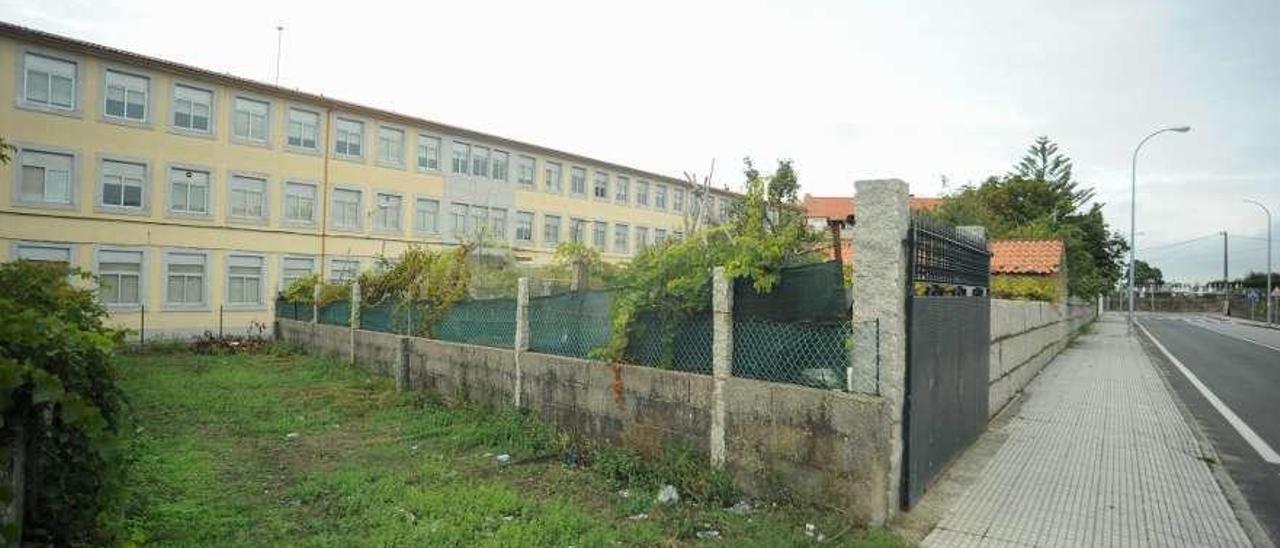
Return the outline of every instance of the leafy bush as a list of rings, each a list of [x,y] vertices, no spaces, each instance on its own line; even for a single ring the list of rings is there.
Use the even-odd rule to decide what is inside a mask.
[[[110,532],[101,527],[119,484],[119,463],[112,449],[123,403],[122,394],[116,384],[118,373],[113,363],[115,349],[124,333],[102,325],[106,313],[90,290],[73,286],[71,276],[86,280],[89,275],[66,267],[23,261],[0,264],[0,350],[0,407],[5,445],[10,450],[22,431],[26,439],[26,482],[24,492],[24,542],[35,544],[69,545],[110,543]],[[15,493],[0,489],[0,501],[10,502]],[[12,543],[15,530],[5,530],[6,539]]]
[[[429,336],[432,329],[455,303],[467,297],[470,278],[468,258],[470,247],[460,246],[442,251],[432,251],[422,247],[412,246],[387,268],[377,271],[364,272],[360,275],[361,299],[366,307],[389,301],[402,303],[420,309],[422,320],[415,327],[421,335]]]
[[[1054,278],[1035,276],[1011,276],[1000,275],[992,277],[991,284],[992,296],[996,298],[1018,300],[1026,300],[1052,302],[1056,302],[1060,300],[1059,290],[1057,282]]]
[[[655,492],[665,485],[672,485],[683,495],[699,502],[729,506],[735,502],[739,494],[727,471],[707,466],[705,455],[700,454],[687,443],[671,443],[666,446],[660,459],[647,461],[631,449],[609,446],[597,448],[592,455],[591,469],[604,478],[615,488],[626,488]]]
[[[323,281],[318,274],[312,274],[295,280],[281,293],[285,301],[323,306],[334,302],[351,299],[351,282],[330,283]],[[316,289],[319,285],[318,295]]]

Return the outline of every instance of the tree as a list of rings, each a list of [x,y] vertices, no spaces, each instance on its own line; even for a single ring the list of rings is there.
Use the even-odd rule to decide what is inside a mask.
[[[1102,215],[1101,204],[1095,203],[1086,207],[1094,195],[1092,188],[1081,188],[1073,178],[1071,159],[1058,151],[1057,145],[1045,137],[1039,137],[1009,174],[990,177],[978,185],[967,185],[945,198],[937,213],[942,219],[955,224],[984,226],[993,238],[1061,239],[1066,243],[1069,289],[1073,295],[1089,297],[1108,291],[1120,279],[1123,269],[1121,260],[1128,245],[1119,235],[1111,232]]]
[[[1135,286],[1149,286],[1154,285],[1158,286],[1163,285],[1164,282],[1161,270],[1142,260],[1135,260],[1134,265],[1135,277]],[[1128,275],[1127,268],[1125,272],[1126,280]]]

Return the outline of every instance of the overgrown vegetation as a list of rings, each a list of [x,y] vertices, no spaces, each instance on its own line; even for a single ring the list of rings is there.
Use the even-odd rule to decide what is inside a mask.
[[[110,521],[120,480],[114,442],[124,401],[116,382],[115,350],[124,333],[102,325],[106,313],[91,291],[72,284],[71,279],[86,280],[89,275],[60,265],[23,261],[0,264],[0,373],[0,411],[3,415],[3,463],[21,443],[26,445],[23,542],[32,544],[69,545],[108,544],[114,541],[104,523]],[[0,501],[8,505],[18,493],[0,488]],[[18,532],[14,527],[3,531],[7,543],[16,543]]]
[[[612,316],[612,335],[609,344],[593,353],[596,358],[619,361],[624,355],[639,313],[655,314],[666,330],[665,339],[669,342],[683,319],[710,306],[710,284],[713,267],[724,266],[728,279],[743,278],[751,280],[756,291],[770,292],[785,267],[819,261],[822,257],[813,250],[821,238],[809,231],[795,205],[794,173],[787,162],[781,163],[779,173],[763,177],[747,159],[746,164],[746,194],[727,222],[700,230],[680,240],[669,241],[643,251],[617,273],[616,284],[618,292],[614,300]],[[787,188],[770,191],[776,181]]]
[[[991,279],[991,292],[993,297],[1003,299],[1057,302],[1061,299],[1055,279],[1050,277],[1022,275],[993,275]]]
[[[135,407],[137,425],[127,442],[131,477],[126,498],[128,537],[139,543],[180,546],[353,545],[436,546],[673,546],[696,542],[699,531],[717,531],[723,539],[745,546],[790,546],[813,542],[804,525],[811,522],[837,546],[901,546],[902,542],[882,532],[848,531],[843,515],[809,508],[776,508],[756,503],[745,513],[723,508],[738,501],[708,469],[705,459],[676,446],[663,461],[646,462],[625,449],[585,450],[540,421],[519,413],[470,405],[451,407],[423,394],[397,394],[389,381],[343,365],[305,356],[271,353],[196,356],[188,354],[128,356],[123,385]],[[669,506],[654,501],[658,486],[676,484],[683,501]],[[511,454],[511,464],[498,464],[498,454]]]
[[[1102,204],[1095,202],[1093,189],[1081,186],[1073,177],[1071,160],[1047,137],[1039,137],[1012,171],[1004,175],[991,177],[977,185],[966,185],[959,192],[946,196],[936,214],[942,219],[955,225],[980,225],[986,227],[989,237],[996,239],[1061,239],[1065,242],[1069,291],[1073,295],[1090,298],[1106,292],[1121,278],[1123,257],[1128,248],[1123,238],[1111,232],[1102,215]]]

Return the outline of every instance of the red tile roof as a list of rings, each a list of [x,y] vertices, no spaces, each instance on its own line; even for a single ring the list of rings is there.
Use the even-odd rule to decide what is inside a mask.
[[[1060,272],[1063,253],[1063,242],[1058,240],[1003,240],[990,242],[989,246],[992,253],[991,270],[993,274],[1035,274],[1048,275]]]
[[[819,197],[806,194],[803,198],[803,203],[808,217],[825,217],[832,220],[843,220],[854,213],[855,208],[854,197]],[[909,207],[913,210],[934,210],[941,204],[942,198],[924,197],[916,197],[912,196],[909,200]]]

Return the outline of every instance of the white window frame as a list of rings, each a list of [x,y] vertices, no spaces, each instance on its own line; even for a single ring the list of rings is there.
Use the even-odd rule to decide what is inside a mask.
[[[414,209],[413,233],[417,234],[426,235],[438,235],[441,233],[442,213],[442,204],[440,198],[433,196],[416,196],[413,203]],[[420,220],[422,216],[418,207],[420,202],[435,202],[435,220],[434,227],[430,227],[425,229],[420,227]]]
[[[61,147],[48,146],[20,143],[12,143],[15,147],[11,162],[13,175],[11,197],[13,204],[21,206],[52,209],[75,210],[79,207],[80,177],[80,156],[77,151]],[[27,152],[69,157],[70,161],[68,177],[68,197],[69,201],[65,203],[41,200],[27,200],[22,195],[22,183],[24,168],[23,158]],[[47,195],[47,167],[43,193]]]
[[[684,188],[677,187],[673,187],[671,195],[671,211],[682,213],[685,211],[685,200],[687,193]]]
[[[365,191],[361,187],[346,185],[336,185],[331,191],[330,196],[325,198],[330,201],[329,207],[330,215],[330,229],[335,231],[352,232],[358,233],[363,231],[364,205],[364,197]],[[356,192],[356,203],[355,226],[344,226],[338,224],[338,216],[335,214],[337,210],[337,198],[340,191],[352,192]]]
[[[562,215],[556,214],[543,214],[542,231],[542,246],[554,248],[563,240],[563,235],[564,225],[563,220],[566,218]],[[548,233],[547,226],[547,222],[548,218],[555,219],[556,223],[555,238],[551,239],[546,237]]]
[[[343,115],[335,116],[332,131],[332,140],[333,154],[335,158],[351,161],[358,163],[363,163],[367,148],[366,144],[367,140],[366,136],[368,123],[360,118]],[[345,123],[356,124],[359,128],[359,154],[350,154],[350,141],[339,139],[340,134],[351,135],[350,131],[342,128]],[[346,151],[340,152],[338,148],[340,143],[346,146]]]
[[[601,252],[607,252],[609,249],[609,223],[605,221],[594,220],[589,222],[591,223],[591,241],[589,246]]]
[[[96,160],[96,176],[95,210],[102,212],[117,214],[145,214],[149,212],[151,203],[151,180],[152,176],[150,163],[146,160],[115,155],[99,155]],[[108,163],[136,165],[142,167],[142,178],[140,182],[140,199],[141,203],[138,207],[104,203],[105,195]],[[122,180],[122,193],[126,182]]]
[[[269,193],[270,183],[267,174],[241,171],[229,171],[227,176],[226,193],[226,217],[229,222],[257,224],[268,224],[270,219],[270,204]],[[237,184],[243,182],[257,182],[261,195],[260,209],[261,215],[255,216],[237,215],[234,211],[234,195],[237,190]]]
[[[214,170],[204,166],[171,163],[166,168],[164,175],[164,184],[165,188],[164,203],[165,213],[170,216],[189,218],[206,219],[212,218],[215,210],[215,198],[216,178]],[[173,176],[175,171],[187,171],[205,173],[208,177],[208,183],[206,189],[206,212],[192,212],[184,210],[175,210],[172,203],[173,193]]]
[[[613,197],[614,203],[625,205],[630,203],[630,195],[631,189],[629,176],[618,175],[615,179]]]
[[[315,255],[297,254],[284,254],[280,256],[279,265],[279,273],[277,280],[278,291],[283,292],[288,286],[286,274],[288,264],[290,260],[304,260],[309,262],[310,266],[308,270],[308,275],[317,273],[317,259]]]
[[[560,162],[552,161],[544,161],[543,191],[554,194],[563,194],[564,190],[563,179],[564,172],[563,168],[564,164]],[[555,173],[555,178],[550,177],[553,170]],[[554,181],[554,185],[550,184]]]
[[[297,104],[287,104],[285,110],[283,146],[284,150],[311,155],[319,155],[324,144],[325,126],[324,116],[319,109]],[[314,116],[316,124],[314,130],[315,145],[309,148],[303,144],[293,144],[289,141],[293,135],[293,122],[292,117],[295,112]],[[301,134],[299,137],[300,143],[306,143]]]
[[[637,181],[634,196],[634,202],[636,207],[649,208],[651,204],[649,190],[651,187],[651,182],[647,180],[641,179]]]
[[[472,144],[470,154],[472,164],[471,175],[482,178],[489,178],[491,171],[492,151],[490,147],[483,145]]]
[[[655,183],[652,187],[652,191],[653,191],[651,204],[652,208],[658,211],[667,211],[668,207],[669,186],[661,183]]]
[[[442,153],[444,140],[439,136],[422,133],[418,133],[416,142],[414,160],[417,170],[421,172],[437,172],[441,171]],[[434,165],[422,165],[424,158],[431,160],[433,159],[423,154],[424,148],[428,147],[428,143],[434,143],[435,147],[434,162],[427,162]]]
[[[471,174],[471,169],[472,153],[473,147],[468,143],[456,140],[450,140],[450,165],[449,173],[456,175],[467,175]],[[463,153],[460,158],[459,152]]]
[[[98,245],[93,248],[93,273],[100,278],[95,280],[95,286],[100,290],[100,279],[102,275],[102,258],[104,253],[125,253],[138,254],[139,260],[138,303],[108,303],[100,301],[109,310],[136,310],[147,305],[148,300],[149,263],[150,255],[149,251],[146,247]]]
[[[469,235],[470,206],[468,204],[459,202],[450,202],[448,211],[449,225],[447,234],[452,240],[459,241],[466,239]],[[461,227],[459,227],[458,218],[459,210],[461,213]]]
[[[569,193],[576,197],[583,197],[587,196],[588,176],[587,178],[588,171],[585,167],[577,166],[571,166],[570,171],[570,178]],[[575,189],[575,183],[578,179],[575,176],[581,172],[581,190]]]
[[[624,223],[613,223],[613,247],[612,252],[620,254],[631,254],[631,247],[630,243],[631,239],[631,225]],[[621,236],[621,241],[618,240]]]
[[[20,240],[15,240],[11,242],[10,253],[11,260],[19,260],[22,248],[46,248],[63,250],[67,252],[69,268],[79,266],[76,257],[76,245],[70,242],[50,241]]]
[[[19,108],[79,118],[83,113],[83,108],[85,64],[82,57],[36,47],[18,46],[15,61],[15,105]],[[71,64],[74,66],[71,96],[72,106],[68,108],[53,105],[49,102],[43,103],[28,101],[26,94],[27,73],[26,64],[28,55],[35,56]],[[52,96],[52,87],[50,83],[49,91]]]
[[[509,213],[509,209],[505,207],[489,207],[487,213],[487,220],[488,236],[492,241],[501,242],[509,241],[508,238],[510,232],[509,227],[511,220]]]
[[[235,143],[270,148],[272,137],[273,113],[273,104],[268,98],[251,94],[237,93],[231,97],[229,126],[230,130],[230,140]],[[238,113],[237,104],[240,100],[267,105],[263,123],[263,137],[260,139],[250,136],[242,136],[237,134],[235,120]],[[252,125],[248,126],[251,134]]]
[[[287,179],[282,181],[280,218],[283,225],[300,226],[316,226],[318,214],[322,206],[319,188],[318,184],[312,181],[294,180]],[[289,217],[289,204],[292,194],[290,190],[297,187],[309,187],[311,191],[312,206],[310,219],[297,219]]]
[[[150,127],[153,121],[152,106],[153,95],[152,90],[154,80],[150,74],[130,68],[108,65],[102,66],[100,87],[101,97],[101,119],[107,122],[138,126]],[[108,103],[112,74],[126,78],[141,79],[143,83],[142,94],[142,118],[133,118],[128,116],[128,88],[125,89],[124,105],[125,111],[123,115],[108,114]]]
[[[405,169],[406,141],[406,129],[400,126],[385,124],[379,124],[377,128],[377,147],[376,164],[382,167],[401,169]],[[399,134],[398,150],[396,153],[388,155],[384,150],[384,145],[383,132],[386,131]],[[389,159],[388,156],[394,156]]]
[[[494,180],[504,182],[508,182],[510,178],[511,155],[508,151],[500,149],[493,149],[490,158],[491,165],[490,170],[490,177]],[[502,159],[501,163],[498,158]]]
[[[635,232],[632,247],[637,253],[644,249],[647,249],[651,245],[649,237],[650,231],[649,227],[638,225],[634,228]]]
[[[224,282],[223,301],[227,308],[239,310],[255,310],[266,309],[270,299],[267,294],[269,270],[267,258],[264,254],[232,251],[225,254],[223,268]],[[237,259],[255,259],[258,263],[258,302],[233,302],[231,298],[232,274],[231,270]]]
[[[163,275],[162,279],[163,287],[163,309],[168,310],[208,310],[211,302],[210,296],[212,265],[211,254],[208,250],[184,248],[169,248],[163,250]],[[190,256],[200,256],[203,260],[203,265],[201,295],[201,303],[178,303],[172,302],[169,292],[170,278],[172,274],[171,269],[174,265],[172,260],[175,255]]]
[[[517,210],[514,219],[514,230],[513,239],[516,243],[533,244],[535,237],[535,224],[536,216],[533,211],[525,210]],[[521,238],[521,224],[522,217],[528,219],[528,238]]]
[[[386,234],[395,234],[399,235],[404,233],[404,223],[405,197],[403,193],[385,190],[375,190],[373,193],[375,199],[373,203],[372,216],[373,217],[372,228],[374,232]],[[379,221],[379,212],[382,207],[380,203],[384,196],[398,199],[399,205],[395,213],[395,217],[396,227],[383,226]]]
[[[343,256],[331,256],[327,258],[323,279],[330,282],[343,281],[348,281],[344,278],[337,278],[333,276],[335,264],[340,262],[347,264],[354,263],[354,269],[351,280],[357,279],[363,264],[360,258],[356,256],[347,255]]]
[[[610,201],[612,198],[610,194],[611,188],[609,173],[604,171],[594,171],[591,183],[591,195],[595,200],[606,201]],[[603,175],[603,181],[601,178]]]
[[[537,159],[533,156],[522,154],[516,154],[516,166],[517,182],[522,188],[532,189],[536,186],[537,178]],[[524,168],[527,162],[529,169],[527,181],[524,177]]]

